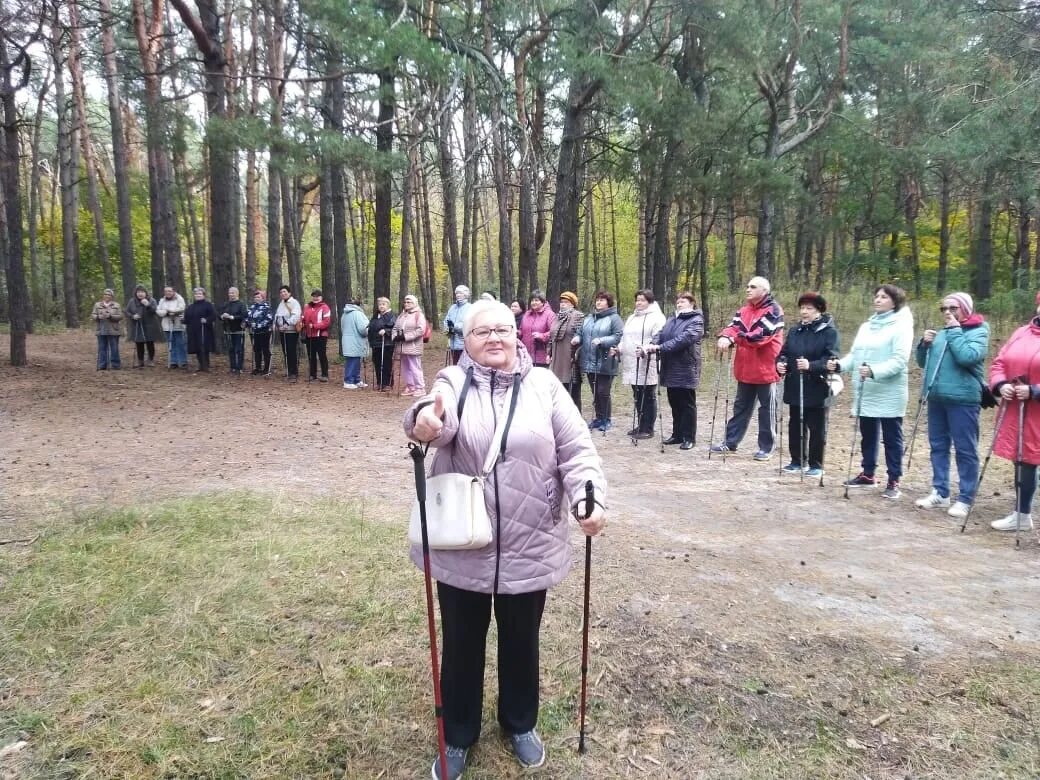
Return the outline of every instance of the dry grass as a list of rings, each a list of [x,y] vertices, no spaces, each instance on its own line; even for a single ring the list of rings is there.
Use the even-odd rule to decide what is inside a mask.
[[[421,577],[405,559],[399,529],[359,518],[356,505],[241,493],[194,496],[149,509],[102,511],[81,515],[38,542],[30,555],[0,557],[0,746],[25,738],[29,746],[0,765],[9,777],[426,778],[434,741]],[[747,643],[724,643],[703,628],[703,615],[671,620],[635,610],[622,596],[629,575],[604,564],[598,580],[591,681],[590,752],[583,760],[575,756],[581,578],[573,576],[551,597],[543,631],[543,703],[540,725],[551,752],[546,777],[779,778],[1034,778],[1040,775],[1040,674],[1028,657],[934,659],[925,665],[912,653],[900,655],[852,640],[806,633],[784,639],[765,629]],[[495,732],[493,652],[485,711],[485,735],[472,758],[472,780],[521,776]],[[892,717],[875,728],[870,722],[886,712]]]

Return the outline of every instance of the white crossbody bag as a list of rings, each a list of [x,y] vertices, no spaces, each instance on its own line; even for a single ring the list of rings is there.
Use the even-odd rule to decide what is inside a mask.
[[[480,549],[488,545],[493,539],[491,522],[484,499],[484,485],[497,460],[505,430],[512,412],[512,396],[516,389],[515,385],[510,387],[506,400],[505,411],[497,426],[480,475],[474,476],[458,473],[446,473],[426,478],[426,515],[429,549],[452,550]],[[422,545],[419,498],[413,503],[409,526],[409,541],[416,545]]]

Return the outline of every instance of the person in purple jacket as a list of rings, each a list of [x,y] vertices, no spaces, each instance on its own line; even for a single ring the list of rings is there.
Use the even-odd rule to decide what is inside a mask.
[[[543,293],[535,290],[531,295],[528,308],[522,315],[519,322],[519,337],[535,366],[544,367],[549,366],[548,344],[551,330],[556,318],[555,313],[549,305]]]
[[[441,679],[449,780],[462,776],[468,753],[480,735],[487,633],[493,606],[498,629],[499,721],[522,767],[538,767],[545,762],[545,748],[536,730],[539,702],[539,630],[548,588],[562,581],[570,566],[571,552],[568,540],[573,510],[585,535],[598,535],[605,523],[606,480],[588,428],[553,372],[535,370],[526,348],[518,341],[513,313],[496,300],[474,302],[464,323],[464,352],[457,365],[444,368],[438,374],[430,392],[405,412],[404,429],[409,438],[435,447],[430,473],[480,473],[500,414],[508,414],[501,454],[484,485],[485,502],[494,526],[494,540],[484,548],[471,550],[431,550],[431,573],[436,580],[443,638]],[[586,518],[584,492],[588,479],[594,484],[596,502]],[[416,544],[411,551],[412,560],[422,569],[422,548]],[[443,780],[438,760],[431,771],[435,780]],[[515,404],[504,406],[512,388]]]

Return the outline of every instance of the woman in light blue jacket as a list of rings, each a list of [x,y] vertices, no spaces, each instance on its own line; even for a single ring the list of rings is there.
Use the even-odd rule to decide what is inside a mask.
[[[900,496],[899,481],[902,474],[903,441],[902,420],[907,408],[909,363],[914,339],[913,313],[905,306],[907,296],[901,288],[886,283],[875,290],[873,304],[875,312],[858,330],[849,353],[839,360],[828,361],[828,370],[850,372],[855,368],[853,387],[853,408],[857,410],[861,435],[862,472],[845,483],[851,487],[872,487],[878,484],[875,474],[877,464],[879,431],[883,439],[887,472],[887,482],[883,497],[896,500]]]
[[[348,389],[356,389],[368,387],[362,380],[361,367],[362,360],[368,353],[368,344],[367,337],[369,321],[362,308],[362,300],[356,296],[344,306],[340,320],[341,342],[341,353],[345,359],[343,388]]]

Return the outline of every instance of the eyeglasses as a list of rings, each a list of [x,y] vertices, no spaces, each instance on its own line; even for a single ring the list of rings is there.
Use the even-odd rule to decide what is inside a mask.
[[[959,311],[960,307],[956,305],[952,305],[950,306],[940,306],[939,309],[941,313]]]
[[[503,340],[510,336],[515,331],[515,326],[509,325],[501,325],[493,327],[477,327],[470,330],[469,335],[479,340],[488,340],[492,334]]]

